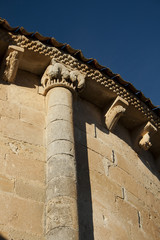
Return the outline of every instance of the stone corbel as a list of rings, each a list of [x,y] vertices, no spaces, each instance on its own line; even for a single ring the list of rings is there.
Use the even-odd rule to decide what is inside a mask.
[[[113,130],[120,117],[123,115],[126,110],[126,109],[128,106],[129,105],[127,101],[118,96],[113,103],[107,112],[106,111],[105,118],[105,122],[106,126],[109,131]]]
[[[2,71],[3,71],[2,75],[2,79],[7,82],[12,83],[15,81],[16,76],[19,65],[19,63],[22,57],[24,52],[24,48],[18,47],[19,46],[10,45],[8,48],[8,49],[2,64]]]
[[[59,86],[65,87],[71,90],[72,91],[79,91],[83,89],[85,84],[85,75],[82,74],[78,71],[71,71],[64,65],[55,61],[54,57],[51,61],[50,65],[47,67],[41,79],[41,85],[43,85],[39,87],[39,93],[43,95],[47,95],[46,94],[49,90],[50,89],[54,87]]]
[[[152,122],[148,122],[144,127],[141,127],[138,133],[138,135],[136,139],[138,139],[138,144],[142,149],[146,151],[147,150],[152,146],[151,140],[150,139],[152,135],[157,132],[157,128],[150,123]]]

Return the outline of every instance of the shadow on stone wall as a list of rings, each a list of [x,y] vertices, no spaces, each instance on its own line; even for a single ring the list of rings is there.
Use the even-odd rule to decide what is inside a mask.
[[[79,231],[79,239],[82,240],[94,240],[93,216],[92,202],[91,189],[89,172],[88,157],[87,147],[84,147],[88,145],[87,144],[86,134],[85,135],[84,133],[83,145],[79,144],[76,140],[76,135],[75,138],[75,150],[77,165],[77,191],[78,211]],[[85,122],[81,122],[81,126],[84,130],[85,133],[86,133],[86,129]]]
[[[4,238],[0,233],[0,240],[6,240],[8,239]]]

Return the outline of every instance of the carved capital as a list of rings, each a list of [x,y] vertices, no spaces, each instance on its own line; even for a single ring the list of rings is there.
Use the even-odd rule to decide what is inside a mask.
[[[3,72],[2,79],[7,82],[12,83],[16,80],[15,79],[19,65],[19,63],[23,55],[24,51],[24,49],[23,48],[12,45],[11,44],[8,48],[7,52],[4,58],[2,65],[2,70]]]
[[[152,145],[150,138],[157,130],[158,129],[149,122],[144,126],[144,127],[140,129],[138,139],[138,143],[141,148],[145,150],[145,151],[149,149]]]
[[[113,129],[115,126],[120,117],[123,115],[126,110],[126,109],[128,106],[128,102],[120,97],[118,96],[113,103],[107,112],[106,111],[105,118],[105,123],[108,130],[113,130]]]
[[[85,76],[78,71],[71,71],[62,64],[61,63],[57,63],[54,59],[52,59],[50,64],[46,69],[41,79],[41,85],[42,85],[39,89],[39,93],[43,95],[47,95],[46,94],[50,89],[55,87],[58,86],[65,87],[71,90],[72,91],[79,91],[83,89],[85,84]]]

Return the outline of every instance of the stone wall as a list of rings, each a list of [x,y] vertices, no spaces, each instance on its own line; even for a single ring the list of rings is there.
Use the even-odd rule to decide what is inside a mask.
[[[100,240],[104,239],[117,240],[125,239],[132,240],[139,239],[137,240],[151,239],[158,240],[160,235],[160,192],[158,175],[154,168],[152,155],[148,152],[140,151],[138,155],[133,149],[129,132],[119,123],[113,133],[107,131],[103,123],[101,110],[97,108],[93,105],[80,99],[75,101],[74,111],[76,151],[78,164],[78,187],[79,211],[80,239]]]
[[[17,75],[16,84],[7,85],[7,84],[1,83],[0,88],[0,232],[6,239],[21,240],[38,240],[43,239],[44,213],[45,189],[45,147],[44,143],[45,112],[44,97],[37,94],[37,88],[38,78],[34,75],[20,70]]]
[[[90,240],[120,240],[124,239],[133,240],[152,240],[150,239],[158,240],[160,233],[160,192],[158,175],[154,167],[152,154],[148,151],[140,150],[138,155],[133,149],[129,131],[118,122],[115,129],[111,134],[105,127],[103,116],[101,109],[82,99],[74,95],[73,103],[75,150],[77,165],[77,184],[78,208],[79,240]],[[1,83],[0,88],[0,232],[6,239],[21,240],[40,240],[45,239],[44,235],[46,223],[45,206],[47,197],[45,196],[46,182],[46,165],[45,138],[46,134],[45,127],[45,118],[47,114],[45,103],[45,97],[38,94],[39,77],[31,73],[19,70],[16,79],[15,84],[7,84]]]

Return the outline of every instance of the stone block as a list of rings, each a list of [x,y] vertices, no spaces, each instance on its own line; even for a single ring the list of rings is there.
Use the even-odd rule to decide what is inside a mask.
[[[138,198],[134,195],[131,193],[127,191],[125,191],[125,200],[127,200],[127,202],[128,202],[134,206],[136,207],[134,208],[141,209],[145,204],[145,199],[142,199],[142,200]]]
[[[120,152],[115,151],[116,156],[117,160],[117,163],[118,167],[122,169],[133,176],[135,176],[137,170],[137,166],[136,161],[133,161],[128,155],[128,158],[126,158],[119,153]]]
[[[70,107],[72,106],[72,93],[67,89],[63,87],[64,88],[60,87],[55,87],[57,88],[52,88],[47,94],[47,104],[48,108],[52,107],[56,105],[64,105]]]
[[[70,178],[66,177],[62,177],[58,178],[54,178],[51,180],[49,182],[47,186],[46,193],[46,197],[47,201],[48,201],[56,197],[63,196],[68,196],[68,197],[76,199],[77,197],[76,187],[76,183],[75,179]]]
[[[29,88],[25,88],[20,86],[12,85],[11,84],[8,88],[8,99],[10,102],[22,105],[36,110],[43,111],[45,106],[44,101],[44,97],[41,95],[37,94],[37,90],[33,88],[34,89]]]
[[[11,102],[7,101],[0,100],[0,116],[3,116],[11,118],[15,118],[19,119],[20,109],[20,108],[19,104],[15,104]]]
[[[103,163],[103,157],[99,154],[89,149],[87,149],[88,157],[89,168],[91,171],[95,171],[99,173],[104,175],[105,171]]]
[[[21,106],[20,117],[21,121],[23,121],[27,123],[31,124],[35,126],[37,126],[43,129],[45,126],[45,115],[42,111],[38,111],[29,107],[27,107]]]
[[[13,229],[15,228],[5,226],[4,229],[5,229],[3,232],[3,229],[2,231],[0,226],[0,230],[0,234],[6,238],[4,239],[11,240],[23,240],[21,239],[26,240],[45,240],[44,236],[42,235],[44,234],[36,234],[28,233],[24,231]]]
[[[145,187],[140,184],[141,183],[136,182],[136,180],[130,175],[129,174],[118,167],[110,167],[109,170],[109,178],[116,182],[122,187],[123,187],[134,195],[138,198],[142,200],[146,197],[146,191]]]
[[[113,194],[116,198],[118,196],[122,198],[123,197],[122,192],[122,188],[110,179],[104,175],[100,174],[95,171],[90,171],[90,179],[92,183],[92,190],[93,188],[97,189],[97,188],[101,189],[104,194],[105,191],[113,193]]]
[[[6,173],[10,176],[18,179],[22,179],[31,180],[43,183],[45,182],[45,163],[40,161],[27,159],[28,158],[22,158],[14,154],[11,154],[6,156]]]
[[[67,154],[73,156],[74,156],[75,152],[74,150],[74,146],[73,142],[72,142],[65,140],[58,140],[56,141],[55,141],[51,143],[47,146],[47,159],[49,159],[49,158],[58,154]]]
[[[100,109],[93,104],[83,99],[77,98],[79,99],[74,100],[74,107],[73,105],[74,113],[74,119],[77,121],[74,121],[79,123],[79,120],[84,123],[91,124],[101,124],[102,120],[101,113]]]
[[[67,140],[72,142],[74,141],[73,136],[73,127],[71,123],[67,121],[61,120],[56,120],[58,121],[54,121],[49,124],[48,124],[47,128],[46,132],[47,130],[47,142],[48,144],[56,140]]]
[[[0,197],[1,214],[0,215],[0,224],[3,224],[9,227],[13,227],[15,229],[26,232],[36,234],[42,234],[43,232],[43,220],[42,222],[43,216],[43,204],[38,203],[34,201],[30,201],[22,199],[5,194],[1,194]]]
[[[129,204],[125,201],[123,199],[117,198],[116,200],[116,204],[117,214],[116,216],[119,220],[120,218],[122,222],[127,226],[128,222],[131,226],[137,226],[137,227],[139,226],[138,217],[138,210],[134,207]]]
[[[75,141],[87,147],[93,151],[97,153],[111,161],[112,161],[111,156],[112,158],[112,149],[106,144],[101,141],[98,140],[100,139],[93,137],[92,137],[88,134],[87,134],[79,129],[77,128],[75,128]]]
[[[8,85],[6,84],[1,84],[0,87],[0,100],[3,100],[4,101],[8,99]]]
[[[52,106],[48,111],[47,116],[47,125],[51,122],[57,120],[65,120],[70,122],[71,124],[73,119],[72,114],[72,110],[69,106],[61,105],[56,105]]]
[[[5,176],[1,175],[0,176],[0,190],[6,192],[14,192],[14,179],[11,179]]]
[[[48,233],[54,229],[57,228],[57,229],[61,227],[66,227],[77,230],[78,223],[76,222],[78,221],[77,216],[77,202],[73,198],[67,197],[58,197],[54,199],[53,199],[49,202],[48,203],[46,207],[46,217],[47,215],[46,224],[46,233]]]
[[[70,240],[76,240],[80,239],[78,237],[78,231],[75,230],[71,228],[67,227],[59,227],[52,230],[52,231],[47,234],[47,239],[50,240],[56,239],[57,240],[63,240],[61,239]]]
[[[75,179],[75,161],[74,157],[69,155],[63,154],[59,154],[50,158],[47,163],[47,181],[49,181],[53,178],[60,177],[71,177]]]
[[[15,191],[17,195],[23,198],[30,199],[40,202],[44,202],[45,200],[45,186],[41,184],[38,184],[34,182],[26,182],[22,180],[16,180],[15,185]]]
[[[2,117],[0,120],[0,132],[6,136],[17,140],[20,140],[37,145],[43,145],[44,143],[44,141],[43,130],[35,126],[33,126],[27,123],[25,123],[17,119],[14,119],[6,117]]]

